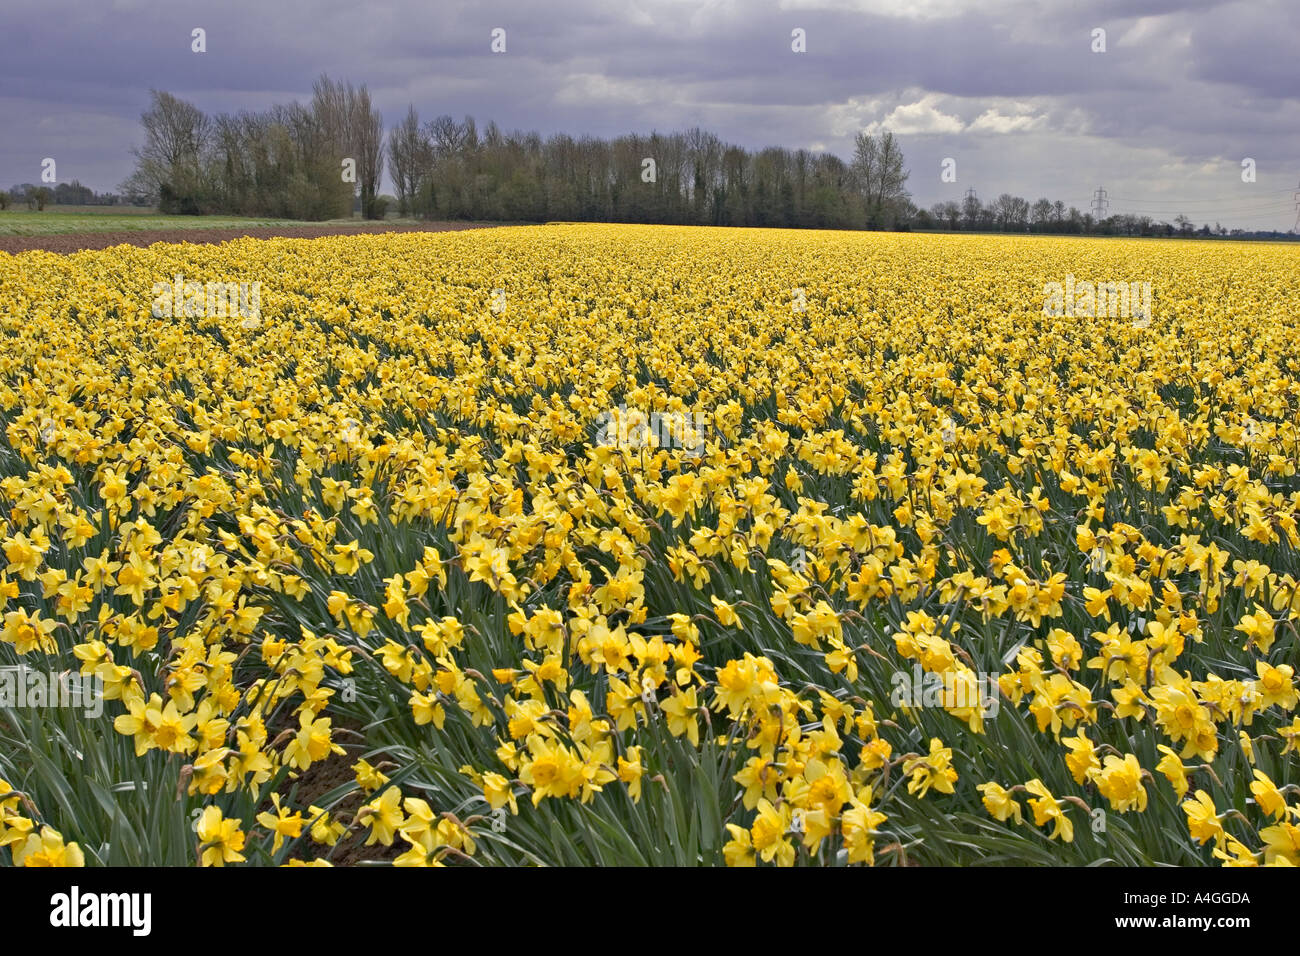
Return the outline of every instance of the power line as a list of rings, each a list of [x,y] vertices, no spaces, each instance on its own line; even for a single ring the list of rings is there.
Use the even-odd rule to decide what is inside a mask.
[[[1076,199],[1067,201],[1072,206],[1089,208],[1095,219],[1099,221],[1117,215],[1158,219],[1191,213],[1184,218],[1202,220],[1228,220],[1234,218],[1270,218],[1285,210],[1290,211],[1293,200],[1297,217],[1296,231],[1300,233],[1300,184],[1295,189],[1263,190],[1249,197],[1244,196],[1192,199],[1137,199],[1111,196],[1104,186],[1098,186],[1089,200]],[[968,188],[965,195],[966,202],[978,201],[975,188]],[[1292,199],[1279,198],[1284,193],[1292,193]],[[1212,208],[1203,208],[1206,203],[1217,204]],[[1118,206],[1120,210],[1112,210],[1112,204]]]
[[[1277,205],[1279,206],[1233,209],[1203,209],[1183,210],[1179,209],[1161,210],[1122,207],[1123,214],[1156,218],[1162,218],[1174,215],[1186,215],[1199,219],[1234,217],[1254,218],[1275,216],[1292,211],[1289,205]]]
[[[1107,197],[1106,190],[1100,185],[1094,193],[1092,201],[1092,206],[1095,219],[1100,220],[1105,218],[1109,208],[1109,201]]]
[[[1275,199],[1265,200],[1261,199],[1257,201],[1243,200],[1232,201],[1216,204],[1215,208],[1260,208],[1275,207],[1279,205],[1288,205],[1290,200],[1282,199]],[[1125,205],[1155,205],[1166,206],[1170,208],[1183,208],[1191,205],[1177,202],[1162,202],[1116,199],[1114,200]]]
[[[1293,190],[1271,190],[1258,197],[1258,202],[1238,197],[1233,200],[1149,200],[1123,199],[1109,195],[1103,186],[1098,188],[1089,200],[1071,200],[1077,206],[1087,206],[1096,218],[1102,219],[1115,215],[1144,216],[1150,218],[1160,218],[1188,212],[1197,219],[1222,219],[1234,217],[1265,217],[1291,209],[1291,200],[1264,198]],[[1209,209],[1190,207],[1194,203],[1212,202],[1221,204]],[[1300,203],[1300,189],[1293,196]],[[1120,208],[1113,211],[1112,203]]]
[[[1229,213],[1233,214],[1248,213],[1265,213],[1282,210],[1289,207],[1291,203],[1285,201],[1248,205],[1228,205],[1205,208],[1174,206],[1157,208],[1132,205],[1128,203],[1117,203],[1124,208],[1133,209],[1144,214],[1155,215],[1161,215],[1180,212],[1189,212],[1199,216],[1218,213]]]
[[[1112,203],[1126,210],[1125,215],[1160,217],[1189,212],[1197,218],[1225,218],[1245,216],[1269,216],[1290,208],[1290,200],[1280,198],[1283,193],[1293,192],[1290,188],[1255,192],[1250,196],[1243,195],[1189,199],[1118,197],[1109,194],[1099,186],[1088,203],[1096,217],[1103,218],[1109,213]],[[1300,189],[1293,194],[1293,199],[1300,204]],[[1213,208],[1204,208],[1206,204],[1213,204]]]
[[[1149,200],[1124,197],[1111,197],[1117,201],[1178,205],[1209,202],[1236,202],[1246,198],[1239,195],[1231,197],[1222,197],[1207,199],[1157,199]],[[1262,195],[1267,196],[1290,192],[1290,188],[1285,188],[1278,190],[1260,191]]]

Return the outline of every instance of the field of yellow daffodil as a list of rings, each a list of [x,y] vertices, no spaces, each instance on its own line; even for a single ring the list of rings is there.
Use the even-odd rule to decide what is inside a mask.
[[[0,255],[0,675],[0,862],[27,865],[391,862],[399,864],[1300,864],[1300,720],[1295,676],[1300,563],[1300,249],[1280,245],[554,225],[477,231]],[[1044,287],[1067,278],[1150,282],[1154,309],[1145,319],[1044,312]],[[184,298],[158,315],[158,283],[261,283],[254,315]],[[72,680],[103,694],[92,708],[66,704]]]

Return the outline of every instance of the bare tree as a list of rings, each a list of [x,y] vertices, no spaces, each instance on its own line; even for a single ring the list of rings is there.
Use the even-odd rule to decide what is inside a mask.
[[[357,156],[358,166],[357,171],[361,197],[362,213],[365,218],[382,218],[383,211],[378,201],[379,195],[378,189],[383,167],[383,123],[381,114],[373,108],[368,88],[363,84],[350,104],[349,125]]]
[[[350,159],[355,162],[356,184],[359,190],[363,217],[377,218],[378,186],[384,152],[382,117],[372,106],[367,87],[354,88],[351,83],[334,82],[325,73],[313,85],[312,111],[336,168],[341,170],[343,160]]]
[[[876,207],[883,209],[896,205],[901,207],[911,198],[904,187],[910,174],[904,168],[904,159],[900,144],[891,132],[885,131],[880,135],[878,181],[876,197]]]
[[[467,131],[449,115],[440,115],[427,124],[426,131],[436,159],[441,160],[458,154],[463,146]]]
[[[1022,198],[1003,192],[993,204],[993,213],[996,224],[1004,231],[1012,229],[1023,229],[1028,220],[1029,212],[1029,203]]]
[[[397,193],[400,214],[406,216],[413,211],[415,198],[419,190],[423,176],[431,161],[431,148],[427,138],[421,129],[416,109],[411,104],[404,119],[390,131],[388,143],[388,169]]]
[[[874,137],[864,132],[859,132],[855,138],[855,145],[851,168],[855,184],[862,194],[866,203],[870,206],[875,190],[880,167],[879,147]]]
[[[166,92],[151,90],[151,106],[140,116],[146,139],[144,145],[133,151],[137,161],[135,170],[122,186],[123,191],[169,207],[167,211],[199,212],[201,186],[201,164],[212,129],[209,119],[197,107]]]
[[[1031,222],[1041,230],[1045,230],[1048,225],[1052,220],[1053,212],[1052,202],[1045,198],[1041,198],[1034,203],[1030,215]]]
[[[910,175],[905,169],[901,146],[894,135],[886,129],[877,138],[863,131],[855,137],[854,156],[851,167],[856,185],[863,197],[869,226],[891,227],[907,210],[911,198],[903,186]]]
[[[935,204],[932,208],[931,212],[937,222],[947,224],[948,228],[954,230],[958,227],[962,214],[962,207],[957,201],[950,200]]]
[[[1021,197],[1013,197],[1010,209],[1009,226],[1018,231],[1027,231],[1031,208],[1029,202]]]

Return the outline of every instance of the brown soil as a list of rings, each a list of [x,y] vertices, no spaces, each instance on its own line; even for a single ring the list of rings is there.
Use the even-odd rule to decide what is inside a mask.
[[[311,819],[306,809],[332,790],[343,784],[355,781],[355,773],[352,767],[366,751],[359,724],[333,714],[334,742],[345,748],[345,755],[332,753],[322,760],[313,762],[306,771],[294,772],[278,789],[282,796],[288,798],[287,805],[301,810],[306,818]],[[335,866],[350,866],[360,862],[391,861],[407,849],[408,845],[400,838],[395,838],[391,847],[376,843],[369,846],[364,845],[370,831],[367,826],[346,835],[335,848],[330,848],[313,843],[305,827],[302,837],[288,857],[307,862],[319,858],[326,858]],[[358,789],[330,808],[331,819],[345,823],[352,823],[359,808],[371,797]],[[378,769],[391,773],[394,768],[380,760],[375,760]],[[280,728],[277,721],[267,725],[273,736]],[[272,810],[269,799],[263,809]]]
[[[417,225],[372,223],[351,225],[345,224],[327,224],[300,227],[198,228],[159,230],[126,230],[120,231],[27,236],[0,236],[0,252],[17,253],[34,250],[44,250],[64,254],[86,250],[96,250],[124,244],[144,247],[157,243],[219,243],[243,237],[262,238],[282,237],[291,238],[314,238],[326,236],[395,232],[437,232],[489,227],[496,224],[460,222],[431,222]]]

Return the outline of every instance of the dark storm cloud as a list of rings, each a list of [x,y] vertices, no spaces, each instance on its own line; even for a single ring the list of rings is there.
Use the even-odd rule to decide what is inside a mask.
[[[1279,0],[1244,3],[1180,0],[1104,0],[1088,4],[978,0],[757,0],[750,2],[568,0],[546,3],[306,0],[89,4],[67,0],[6,0],[0,71],[0,184],[37,180],[42,157],[56,157],[60,176],[107,190],[126,176],[150,88],[167,89],[211,112],[253,109],[310,96],[311,81],[322,72],[367,84],[390,123],[412,102],[426,119],[443,112],[495,120],[504,128],[601,135],[702,125],[741,145],[824,148],[848,157],[856,130],[889,127],[900,132],[913,174],[908,186],[923,206],[977,188],[985,199],[1004,191],[1085,205],[1094,185],[1104,181],[1115,194],[1155,204],[1184,200],[1233,224],[1287,227],[1294,221],[1285,192],[1300,174],[1300,125],[1293,52],[1300,35],[1300,5]],[[508,54],[489,53],[489,32],[498,25],[508,31]],[[1247,155],[1258,161],[1258,183],[1241,184],[1238,163]],[[948,156],[958,160],[958,183],[940,184],[939,163]],[[190,52],[190,30],[206,29],[208,53]],[[790,30],[807,30],[807,54],[790,52]],[[1091,30],[1106,29],[1107,53],[1091,53]]]

